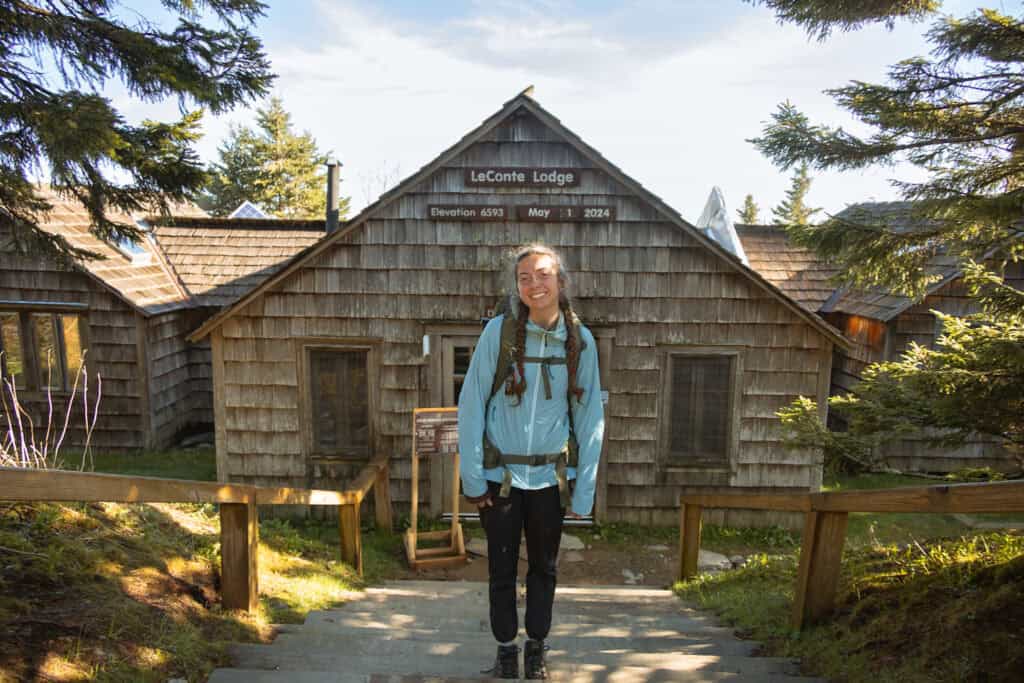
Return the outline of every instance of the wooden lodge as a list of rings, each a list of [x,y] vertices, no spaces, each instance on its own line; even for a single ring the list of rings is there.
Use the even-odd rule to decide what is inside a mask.
[[[83,361],[89,373],[89,413],[93,413],[98,389],[100,402],[90,446],[95,451],[126,451],[167,447],[188,431],[212,430],[212,389],[208,343],[192,344],[185,337],[221,306],[236,299],[288,258],[323,235],[323,220],[301,225],[282,225],[289,222],[218,221],[191,205],[174,206],[174,219],[112,214],[112,220],[136,225],[148,233],[140,241],[109,244],[89,233],[90,218],[82,206],[45,188],[40,193],[53,206],[40,228],[100,258],[76,260],[70,267],[16,252],[8,236],[0,234],[0,370],[4,379],[13,383],[21,405],[33,419],[37,440],[42,437],[50,400],[61,417]],[[82,388],[79,384],[64,450],[80,450],[85,444]],[[5,388],[0,416],[6,429],[11,393]]]
[[[918,301],[883,290],[866,291],[837,286],[829,280],[838,272],[812,253],[789,242],[780,226],[737,225],[736,229],[752,267],[808,310],[816,313],[842,332],[850,343],[845,347],[836,345],[833,361],[830,395],[847,394],[861,378],[864,370],[869,364],[896,359],[914,343],[932,348],[941,333],[941,325],[933,311],[962,317],[979,311],[977,303],[969,297],[960,271],[954,261],[937,259],[931,266],[932,273],[938,277],[923,300]],[[957,447],[933,447],[920,440],[906,439],[887,445],[882,454],[889,466],[905,471],[942,473],[975,467],[990,467],[1006,471],[1020,470],[1020,464],[1010,453],[980,436],[976,441]],[[916,220],[909,202],[855,203],[839,215],[905,230]],[[1009,266],[1005,274],[1007,283],[1024,290],[1024,263]],[[829,414],[830,428],[842,430],[845,426],[837,413]]]
[[[776,411],[802,394],[825,404],[834,346],[846,344],[840,333],[753,269],[747,267],[602,156],[524,92],[348,223],[291,259],[284,267],[202,325],[189,339],[211,343],[218,474],[223,481],[338,489],[374,453],[390,454],[392,498],[401,508],[410,502],[411,419],[413,408],[454,405],[477,336],[510,282],[501,274],[508,251],[520,244],[539,240],[560,249],[569,265],[576,308],[597,339],[606,405],[606,436],[595,509],[598,519],[675,524],[678,494],[740,489],[750,492],[817,492],[822,476],[820,454],[783,448]],[[443,466],[421,467],[420,498],[425,508],[438,513],[445,505]],[[729,522],[751,521],[751,514],[730,510]],[[760,515],[757,521],[784,521],[780,518]]]

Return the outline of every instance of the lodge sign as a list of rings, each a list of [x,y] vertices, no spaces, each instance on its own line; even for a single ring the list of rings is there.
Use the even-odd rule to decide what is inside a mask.
[[[612,206],[556,206],[534,205],[522,205],[515,207],[517,219],[523,222],[604,222],[616,220],[616,209]]]
[[[430,204],[427,208],[427,217],[433,220],[453,222],[465,221],[486,222],[502,222],[512,220],[527,222],[607,222],[616,220],[616,207],[603,205],[599,206],[529,205],[507,206],[447,204]]]
[[[514,167],[481,167],[465,169],[465,182],[467,186],[480,187],[573,187],[580,185],[580,169],[568,168],[536,168]]]
[[[457,221],[506,221],[509,217],[508,206],[468,205],[440,205],[432,204],[427,206],[428,218],[436,220]]]

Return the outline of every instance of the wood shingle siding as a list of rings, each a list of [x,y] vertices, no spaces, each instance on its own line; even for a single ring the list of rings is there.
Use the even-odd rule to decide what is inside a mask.
[[[423,336],[480,334],[480,321],[506,291],[502,266],[509,251],[526,242],[541,241],[560,249],[569,267],[575,307],[603,344],[602,371],[608,392],[606,442],[598,509],[609,519],[674,524],[681,485],[715,490],[732,486],[804,491],[820,482],[820,459],[815,454],[783,451],[774,410],[801,395],[816,396],[829,372],[832,346],[840,335],[707,240],[561,126],[531,100],[523,96],[340,230],[313,246],[232,307],[214,317],[192,337],[214,334],[214,375],[222,368],[223,421],[218,415],[218,450],[228,479],[325,487],[354,470],[352,462],[311,454],[303,428],[311,419],[309,375],[303,370],[311,344],[370,345],[378,352],[370,370],[373,451],[391,453],[392,500],[400,507],[410,502],[410,428],[413,408],[426,405],[436,394],[439,343],[424,357]],[[738,377],[727,429],[736,445],[718,468],[667,462],[660,440],[666,413],[661,391],[665,349],[726,350],[737,358]],[[616,221],[600,223],[458,222],[426,220],[428,205],[532,205],[608,205],[616,208]],[[465,168],[486,166],[582,168],[579,185],[557,189],[467,187]],[[429,472],[423,467],[420,500],[429,507]]]

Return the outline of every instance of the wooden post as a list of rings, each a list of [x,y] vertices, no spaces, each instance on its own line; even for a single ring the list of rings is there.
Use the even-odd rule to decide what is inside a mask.
[[[221,567],[222,601],[224,607],[230,609],[238,609],[254,612],[258,605],[258,569],[257,565],[258,545],[258,526],[257,509],[255,503],[255,491],[249,503],[224,503],[220,505],[221,537]]]
[[[461,556],[465,555],[464,540],[462,536],[461,523],[459,514],[460,508],[460,456],[457,451],[452,458],[452,481],[451,485],[452,501],[450,536],[450,547],[453,553]]]
[[[701,506],[683,503],[680,510],[680,546],[679,565],[677,577],[680,581],[692,578],[697,574],[701,532],[702,510]]]
[[[805,625],[813,623],[830,614],[833,610],[846,534],[848,516],[847,512],[827,512],[811,511],[806,514],[801,546],[801,550],[791,623],[794,629],[800,629]]]
[[[341,556],[343,561],[349,563],[357,572],[361,576],[363,572],[362,560],[360,526],[360,505],[358,502],[339,506],[339,529],[341,540]]]
[[[390,473],[389,465],[385,463],[378,471],[374,486],[375,521],[378,530],[383,530],[390,534],[393,530],[392,509],[389,483]]]

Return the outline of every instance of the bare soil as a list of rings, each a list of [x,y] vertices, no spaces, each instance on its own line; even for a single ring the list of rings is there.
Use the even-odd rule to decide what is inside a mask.
[[[668,587],[673,581],[676,561],[676,550],[663,544],[624,544],[592,541],[582,550],[560,550],[558,569],[558,581],[560,585],[636,585],[652,587]],[[411,570],[405,567],[397,578],[404,579],[470,581],[486,581],[488,576],[487,557],[470,551],[465,566],[442,569]],[[519,577],[524,578],[528,568],[524,542],[521,548],[519,563]]]

